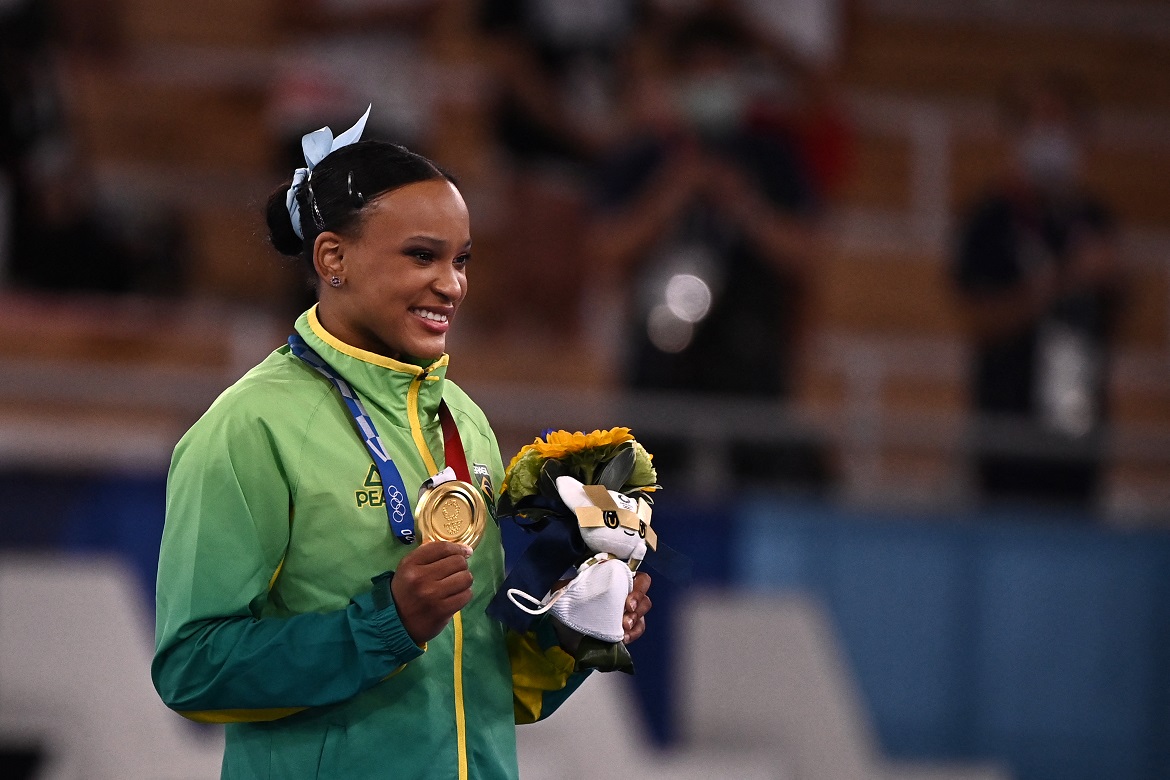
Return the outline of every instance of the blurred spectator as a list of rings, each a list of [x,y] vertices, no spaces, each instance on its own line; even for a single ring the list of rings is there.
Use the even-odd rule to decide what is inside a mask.
[[[15,167],[43,135],[59,127],[61,119],[56,84],[52,78],[50,43],[51,18],[47,4],[33,0],[11,0],[0,4],[0,142],[0,158],[6,171]]]
[[[493,111],[494,132],[501,147],[518,166],[549,164],[571,165],[589,161],[614,136],[616,115],[615,96],[624,74],[625,55],[647,14],[642,0],[597,0],[585,4],[577,0],[480,0],[480,25],[489,38],[490,59],[497,82],[497,94]]]
[[[50,41],[51,20],[47,4],[33,0],[12,0],[0,4],[0,278],[10,274],[13,233],[17,225],[16,205],[26,198],[26,170],[39,142],[47,135],[58,132],[62,123],[59,98],[51,64]]]
[[[299,142],[303,133],[351,120],[352,114],[373,103],[368,136],[421,147],[432,121],[431,111],[436,84],[434,63],[425,43],[439,4],[438,0],[311,0],[281,7],[284,26],[291,36],[290,43],[278,62],[271,107],[272,121],[286,148],[284,157],[276,162],[280,171],[305,164]]]
[[[102,195],[88,167],[64,140],[58,139],[54,144],[44,143],[27,163],[22,195],[15,208],[16,217],[9,279],[14,287],[55,292],[83,292],[166,295],[182,293],[186,269],[186,242],[181,226],[173,214],[155,207],[140,207],[132,215],[111,207],[110,199]]]
[[[72,164],[68,153],[61,149],[42,148],[35,165],[30,165],[25,190],[16,210],[18,228],[14,232],[13,253],[10,278],[16,287],[62,292],[83,292],[126,293],[133,288],[133,272],[129,253],[115,235],[110,222],[99,215],[93,201],[94,189],[92,180]]]
[[[757,101],[748,120],[755,129],[783,133],[798,149],[810,179],[820,195],[827,199],[837,194],[845,182],[853,162],[854,130],[838,100],[836,71],[843,38],[843,9],[839,0],[707,0],[709,4],[731,6],[742,17],[744,26],[755,36],[755,44],[767,66],[767,99]]]
[[[632,87],[631,101],[640,118],[632,136],[610,158],[599,173],[598,217],[590,242],[597,260],[593,269],[614,305],[617,289],[630,288],[633,299],[621,305],[628,319],[624,365],[628,384],[637,388],[783,399],[791,392],[806,278],[815,255],[817,200],[797,151],[784,135],[753,126],[749,118],[767,93],[767,72],[760,73],[753,40],[731,15],[709,10],[688,19],[668,38],[663,73],[645,72]],[[773,479],[785,470],[810,468],[804,457],[743,447],[732,454],[738,474]],[[617,317],[597,311],[590,321],[599,324]],[[654,452],[665,454],[662,442]]]
[[[501,317],[493,313],[493,325],[528,332],[542,332],[539,301],[563,301],[556,336],[570,339],[578,330],[578,302],[588,272],[582,255],[586,222],[588,175],[601,154],[620,134],[618,99],[650,17],[644,0],[478,0],[478,20],[492,77],[485,117],[497,149],[495,178],[500,188],[492,231],[498,238],[498,251],[492,258],[493,271],[506,286],[498,290],[516,303]]]
[[[1053,74],[1034,82],[1015,85],[1004,94],[1004,118],[1012,149],[1008,174],[974,205],[961,230],[953,273],[975,344],[972,397],[976,411],[986,415],[1009,416],[1026,423],[1033,442],[1058,450],[1055,454],[1041,456],[985,451],[976,458],[980,485],[987,497],[1085,503],[1095,499],[1101,478],[1101,436],[1106,416],[1106,383],[1110,336],[1121,280],[1114,221],[1106,206],[1085,190],[1082,174],[1089,115],[1087,97],[1075,78]]]
[[[0,159],[6,213],[4,281],[21,288],[59,292],[144,293],[176,293],[183,283],[182,235],[173,217],[154,208],[137,208],[133,214],[116,212],[101,191],[87,160],[80,154],[62,97],[62,63],[77,51],[98,52],[112,42],[103,24],[83,35],[81,22],[89,19],[83,3],[63,2],[59,4],[28,0],[0,8]]]

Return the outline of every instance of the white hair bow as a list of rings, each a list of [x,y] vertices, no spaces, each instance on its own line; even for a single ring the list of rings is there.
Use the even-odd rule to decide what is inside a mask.
[[[329,127],[325,127],[302,136],[302,147],[307,167],[296,168],[286,198],[286,205],[291,218],[293,230],[299,238],[304,239],[301,223],[300,208],[296,198],[297,191],[306,182],[310,180],[312,171],[327,155],[336,150],[360,140],[372,108],[372,103],[359,120],[349,129],[335,138]]]

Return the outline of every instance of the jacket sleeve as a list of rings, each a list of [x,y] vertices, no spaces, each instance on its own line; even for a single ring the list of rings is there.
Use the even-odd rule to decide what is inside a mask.
[[[231,415],[205,416],[177,446],[168,479],[166,516],[157,581],[156,650],[151,678],[165,704],[191,719],[215,722],[273,720],[303,709],[343,701],[377,683],[423,652],[404,630],[390,595],[390,572],[375,578],[370,592],[356,595],[344,609],[285,617],[261,616],[289,540],[292,492],[285,467],[274,451],[270,433],[260,420],[233,421]]]
[[[509,630],[507,636],[508,648],[512,671],[515,723],[520,724],[533,723],[550,715],[576,690],[589,674],[589,671],[575,673],[575,659],[560,647],[554,630],[547,619],[539,622],[533,631],[522,634]]]

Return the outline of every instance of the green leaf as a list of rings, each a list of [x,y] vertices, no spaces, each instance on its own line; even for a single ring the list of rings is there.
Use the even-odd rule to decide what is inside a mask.
[[[635,441],[631,443],[636,456],[633,468],[627,479],[627,484],[634,486],[647,486],[654,485],[657,480],[657,475],[652,463],[652,459],[650,455],[641,444]]]
[[[636,456],[634,448],[630,446],[620,448],[616,454],[612,457],[602,470],[597,480],[597,484],[603,485],[608,490],[618,491],[627,481],[633,469]]]
[[[534,450],[529,450],[513,466],[510,470],[507,482],[507,494],[516,502],[525,496],[535,494],[537,490],[540,471],[539,471],[544,459]]]
[[[550,459],[545,462],[542,467],[539,479],[540,494],[550,498],[555,498],[559,497],[555,482],[558,477],[570,475],[568,469],[564,464],[557,460]]]

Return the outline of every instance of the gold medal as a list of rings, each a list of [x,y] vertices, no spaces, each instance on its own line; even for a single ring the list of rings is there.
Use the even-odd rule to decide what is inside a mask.
[[[458,480],[445,482],[425,491],[419,499],[415,513],[419,533],[424,541],[448,541],[476,547],[484,534],[487,511],[485,503],[478,490],[469,483]]]

